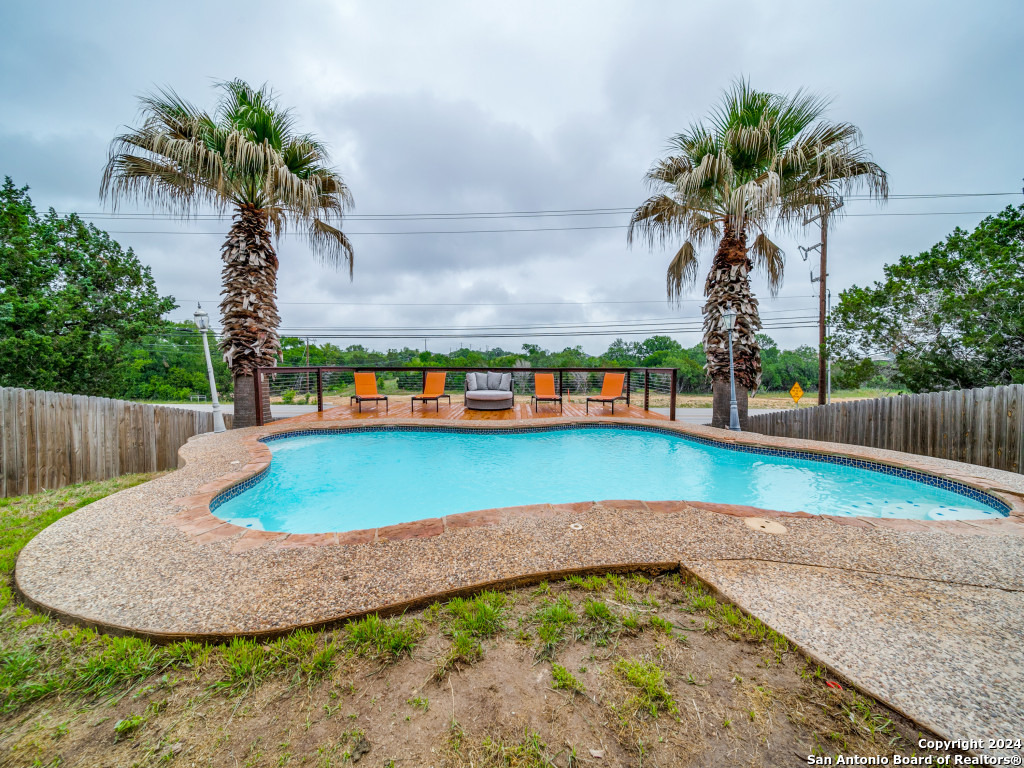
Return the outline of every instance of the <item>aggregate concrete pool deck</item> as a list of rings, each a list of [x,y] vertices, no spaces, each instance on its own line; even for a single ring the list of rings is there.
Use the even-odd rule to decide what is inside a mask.
[[[1024,476],[959,463],[866,448],[775,438],[659,421],[658,426],[718,440],[850,456],[940,474],[998,495],[1013,508],[1008,519],[945,523],[802,515],[683,501],[598,501],[489,510],[346,534],[292,535],[254,531],[223,523],[208,512],[212,496],[265,468],[270,452],[257,438],[274,432],[355,425],[328,413],[192,439],[181,451],[182,469],[88,505],[49,527],[25,547],[16,563],[16,587],[29,604],[79,622],[160,639],[271,635],[300,626],[319,626],[375,610],[394,612],[451,593],[494,583],[512,584],[576,570],[642,566],[687,569],[859,687],[947,739],[1024,738]],[[375,423],[420,425],[419,421],[380,418]],[[509,427],[552,423],[552,419],[509,423]],[[636,419],[606,419],[609,423],[650,424]]]

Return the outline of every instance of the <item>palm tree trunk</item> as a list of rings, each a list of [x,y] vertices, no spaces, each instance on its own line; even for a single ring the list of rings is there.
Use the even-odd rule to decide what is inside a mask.
[[[736,391],[741,428],[746,428],[747,394],[759,387],[761,375],[760,350],[755,335],[761,327],[757,300],[751,293],[749,275],[752,267],[747,250],[745,232],[736,233],[727,223],[705,284],[706,302],[704,308],[704,346],[707,360],[706,371],[711,379],[714,392],[712,426],[727,427],[729,423],[729,339],[722,316],[725,312],[732,311],[738,313],[732,341]]]
[[[281,349],[277,330],[280,320],[276,307],[276,277],[278,262],[268,229],[266,212],[251,206],[240,206],[222,251],[224,266],[222,273],[223,287],[220,307],[223,321],[223,334],[220,347],[235,379],[234,428],[256,425],[254,374],[256,367],[274,366]],[[264,424],[271,419],[268,393],[265,388],[262,401]]]

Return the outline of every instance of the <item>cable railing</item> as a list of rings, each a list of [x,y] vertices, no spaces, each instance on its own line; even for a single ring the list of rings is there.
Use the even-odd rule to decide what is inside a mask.
[[[443,371],[447,373],[445,391],[450,394],[463,393],[465,386],[465,374],[473,372],[511,373],[513,396],[528,397],[534,394],[534,373],[554,373],[556,391],[560,396],[585,397],[600,393],[605,373],[625,373],[623,395],[627,406],[634,405],[645,410],[667,409],[669,420],[676,420],[677,369],[673,368],[605,367],[596,368],[574,367],[479,366],[475,367],[409,366],[291,366],[286,367],[258,367],[255,372],[256,420],[261,427],[265,422],[264,407],[283,404],[316,405],[318,413],[324,411],[325,397],[344,397],[352,393],[355,373],[370,372],[375,374],[384,395],[413,395],[424,391],[428,371]]]

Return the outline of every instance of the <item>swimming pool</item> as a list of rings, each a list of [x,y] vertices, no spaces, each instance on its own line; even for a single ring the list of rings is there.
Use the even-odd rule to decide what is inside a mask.
[[[593,426],[503,430],[472,430],[387,427],[308,431],[264,438],[273,455],[271,466],[259,475],[219,495],[211,504],[212,514],[236,525],[261,530],[309,533],[356,530],[497,507],[607,499],[679,499],[743,505],[790,512],[917,519],[988,519],[1006,515],[1006,506],[993,497],[960,484],[908,470],[839,457],[820,457],[768,448],[734,448],[708,440],[652,428]]]

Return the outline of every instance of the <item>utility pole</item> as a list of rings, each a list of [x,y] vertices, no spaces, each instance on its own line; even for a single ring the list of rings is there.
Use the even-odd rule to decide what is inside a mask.
[[[805,262],[811,250],[819,250],[820,258],[819,276],[815,279],[812,269],[811,282],[819,282],[819,363],[818,386],[818,405],[825,405],[830,398],[830,367],[827,355],[826,322],[828,309],[827,268],[827,239],[830,214],[844,205],[841,196],[834,206],[831,200],[827,201],[818,215],[803,221],[806,226],[820,219],[820,243],[809,248],[799,247]]]
[[[830,211],[827,208],[821,218],[821,239],[819,283],[819,364],[818,387],[818,405],[826,404],[827,377],[826,364],[826,330],[825,325],[827,313],[826,300],[828,214]]]

